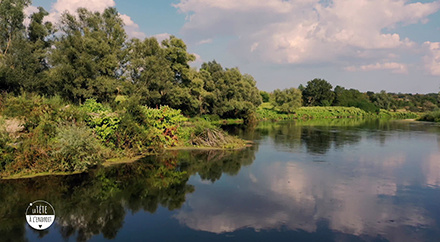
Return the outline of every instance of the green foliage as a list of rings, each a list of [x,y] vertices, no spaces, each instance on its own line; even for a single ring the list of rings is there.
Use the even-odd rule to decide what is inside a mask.
[[[381,118],[385,118],[402,119],[411,119],[418,118],[419,116],[418,114],[411,112],[403,112],[397,111],[399,112],[394,112],[383,109],[381,109],[379,113],[379,117]]]
[[[31,4],[31,0],[2,0],[0,3],[0,59],[5,55],[6,55],[13,44],[14,39],[18,37],[20,33],[24,32],[24,27],[23,23],[25,16],[23,11],[25,7],[29,6]]]
[[[143,108],[144,118],[145,118],[144,122],[148,128],[149,134],[149,139],[152,145],[156,147],[166,147],[175,146],[179,143],[178,130],[182,123],[187,120],[183,115],[182,116],[179,110],[172,109],[166,106],[163,106],[158,109],[149,108],[145,107]]]
[[[120,70],[125,62],[125,55],[124,44],[126,40],[126,35],[123,26],[123,22],[118,12],[113,8],[106,8],[103,13],[95,12],[91,12],[83,8],[79,8],[76,16],[67,12],[63,14],[61,21],[61,29],[63,32],[55,43],[55,48],[51,57],[51,63],[53,67],[51,70],[51,77],[58,81],[57,85],[59,93],[64,97],[74,102],[81,102],[89,98],[94,97],[101,101],[109,101],[114,99],[118,86],[122,85],[119,80],[120,74]]]
[[[54,143],[53,158],[60,163],[61,170],[66,171],[83,171],[104,161],[107,156],[108,158],[108,152],[100,143],[90,131],[88,128],[74,125],[66,125],[58,128]]]
[[[338,106],[355,107],[359,108],[367,112],[373,113],[373,112],[377,113],[379,112],[379,108],[377,106],[370,102],[368,96],[355,89],[350,89],[348,90],[342,87],[338,86],[336,86],[334,91],[335,93],[335,99],[333,103],[334,106]]]
[[[270,94],[268,92],[264,91],[260,91],[261,99],[262,97],[262,102],[269,102],[270,98]]]
[[[0,118],[0,174],[5,168],[5,167],[13,161],[13,155],[14,149],[11,144],[13,140],[11,138],[8,132],[6,131],[5,122],[4,120]]]
[[[128,54],[129,62],[126,70],[131,82],[132,82],[135,89],[131,91],[140,98],[140,103],[147,106],[154,107],[165,104],[167,95],[173,93],[172,90],[175,86],[173,80],[173,70],[171,69],[169,61],[165,57],[165,52],[158,42],[155,38],[147,38],[142,41],[135,39],[131,40],[128,44],[129,56]]]
[[[187,53],[187,48],[185,43],[180,39],[174,36],[170,36],[170,38],[163,41],[162,40],[162,44],[165,48],[165,57],[171,64],[171,68],[174,73],[174,78],[177,83],[186,82],[190,79],[189,76],[189,66],[188,62],[192,62],[196,59],[195,55]]]
[[[294,114],[287,114],[279,112],[275,110],[270,107],[266,106],[267,107],[260,107],[257,111],[257,116],[259,120],[281,120],[304,119],[317,119],[340,118],[363,118],[367,117],[378,118],[394,118],[398,119],[415,118],[419,116],[415,113],[409,112],[393,112],[385,110],[380,110],[380,112],[376,113],[367,112],[359,108],[353,107],[338,107],[334,106],[328,107],[302,107],[296,110]]]
[[[303,94],[303,101],[306,106],[328,106],[333,102],[335,93],[332,90],[332,85],[326,81],[322,79],[314,79],[310,81],[309,81],[302,94]]]
[[[121,115],[120,118],[121,121],[118,128],[115,133],[116,139],[115,144],[116,148],[123,150],[125,156],[132,156],[140,154],[147,151],[149,142],[148,135],[148,131],[145,126],[141,125],[130,113],[126,112]]]
[[[361,117],[368,116],[369,114],[362,110],[358,108],[352,107],[301,107],[296,113],[298,118],[330,118],[357,117]]]
[[[95,99],[89,99],[80,107],[88,113],[88,117],[86,118],[86,122],[89,127],[92,128],[101,141],[111,147],[115,144],[116,140],[116,130],[119,128],[120,120],[119,116],[115,113],[111,112],[111,109],[106,107],[100,103],[97,103]]]
[[[200,72],[200,78],[204,80],[205,84],[204,89],[208,92],[204,94],[203,100],[206,104],[206,112],[210,114],[218,114],[222,119],[233,118],[243,118],[247,123],[253,117],[257,107],[261,104],[261,96],[259,91],[256,86],[256,82],[252,76],[246,74],[242,75],[238,68],[224,69],[220,64],[215,61],[203,63]]]
[[[429,112],[422,115],[419,119],[421,121],[439,122],[440,122],[440,112],[439,110],[437,111]]]
[[[300,90],[295,88],[292,88],[288,89],[281,90],[277,89],[273,91],[271,102],[274,107],[283,112],[292,113],[300,107],[301,107],[302,99],[302,95]]]
[[[289,120],[297,118],[295,114],[288,114],[283,112],[279,112],[270,108],[263,108],[259,107],[256,112],[258,121],[259,120],[269,120],[274,121],[285,120]]]
[[[387,91],[382,90],[381,92],[376,94],[372,95],[371,100],[375,105],[381,109],[390,110],[391,108],[395,109],[394,105],[394,101],[391,95],[387,93],[385,92]]]
[[[55,132],[55,129],[58,123],[67,122],[80,122],[84,120],[85,116],[83,111],[74,106],[68,105],[58,96],[56,96],[49,98],[45,98],[38,95],[23,93],[22,95],[15,97],[11,96],[5,100],[6,107],[3,114],[10,117],[16,117],[24,121],[24,128],[28,131],[38,127],[44,130],[48,136],[52,137]]]
[[[39,92],[40,94],[53,95],[54,91],[48,78],[48,73],[49,67],[47,59],[50,47],[52,42],[50,36],[52,33],[52,24],[47,22],[43,24],[43,18],[49,14],[44,9],[40,7],[38,12],[32,14],[29,27],[26,33],[24,27],[17,36],[11,39],[8,50],[0,60],[0,89],[6,90],[17,94],[22,90],[30,92]]]

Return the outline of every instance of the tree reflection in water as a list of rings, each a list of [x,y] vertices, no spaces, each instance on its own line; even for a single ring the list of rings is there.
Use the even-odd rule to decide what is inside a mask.
[[[198,173],[202,178],[213,182],[219,179],[223,173],[232,175],[237,174],[243,165],[250,165],[255,158],[256,146],[238,151],[223,151],[219,150],[203,151],[175,151],[167,152],[157,156],[146,157],[134,163],[114,166],[106,168],[102,167],[87,173],[76,175],[39,177],[31,179],[11,180],[0,181],[0,233],[3,241],[26,241],[26,224],[23,214],[29,202],[42,199],[50,202],[56,209],[56,227],[65,240],[75,235],[78,241],[84,241],[89,239],[94,235],[101,234],[107,239],[114,239],[118,232],[122,228],[127,209],[133,213],[142,210],[154,213],[161,206],[171,210],[179,209],[185,201],[187,194],[194,192],[194,186],[187,184],[189,177]],[[44,237],[48,231],[39,234],[40,237]]]

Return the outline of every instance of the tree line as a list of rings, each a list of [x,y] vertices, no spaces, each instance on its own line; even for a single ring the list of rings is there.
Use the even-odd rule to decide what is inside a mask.
[[[374,112],[378,113],[381,109],[395,111],[428,112],[438,110],[440,106],[440,93],[418,94],[389,93],[383,90],[379,93],[375,93],[370,91],[366,92],[361,92],[355,89],[349,89],[339,86],[333,87],[330,83],[323,79],[316,78],[308,82],[306,86],[301,84],[298,88],[288,88],[283,90],[277,89],[270,93],[264,91],[260,91],[263,102],[269,102],[280,111],[288,113],[292,113],[301,106],[333,106],[356,107],[368,112]]]
[[[16,94],[30,92],[46,96],[58,96],[72,103],[80,104],[93,97],[99,102],[113,103],[116,98],[136,97],[140,105],[155,107],[167,105],[175,109],[179,109],[187,116],[215,115],[221,118],[242,118],[246,120],[254,118],[256,107],[260,105],[261,99],[254,78],[247,74],[242,74],[238,68],[224,68],[215,61],[203,63],[199,70],[190,67],[189,63],[195,60],[195,55],[188,53],[186,44],[179,38],[172,36],[160,43],[154,37],[142,39],[129,39],[124,29],[123,21],[115,8],[108,8],[101,12],[93,12],[80,7],[75,14],[65,12],[58,23],[45,22],[43,18],[49,14],[42,7],[35,13],[30,16],[30,23],[27,27],[23,23],[26,17],[22,10],[31,4],[30,0],[2,0],[0,4],[0,91]]]

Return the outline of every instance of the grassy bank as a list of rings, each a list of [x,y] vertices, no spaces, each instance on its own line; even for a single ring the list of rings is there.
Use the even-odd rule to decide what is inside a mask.
[[[279,111],[273,108],[269,103],[265,103],[257,109],[257,118],[260,120],[271,120],[275,121],[280,120],[305,119],[323,119],[346,118],[394,118],[399,119],[416,118],[419,116],[415,113],[409,112],[393,112],[381,109],[379,113],[370,113],[358,108],[352,107],[338,107],[334,106],[326,107],[302,107],[298,109],[293,113],[289,114]]]
[[[162,150],[172,147],[208,148],[223,149],[235,149],[245,147],[246,141],[229,135],[213,124],[203,119],[193,119],[189,120],[177,110],[164,106],[157,108],[150,108],[140,105],[133,98],[111,106],[102,104],[90,99],[81,105],[75,105],[66,103],[59,97],[46,98],[27,94],[18,97],[10,96],[4,97],[0,111],[0,177],[10,177],[43,174],[43,175],[82,172],[92,167],[108,164],[132,161],[134,157],[147,154],[154,154]]]

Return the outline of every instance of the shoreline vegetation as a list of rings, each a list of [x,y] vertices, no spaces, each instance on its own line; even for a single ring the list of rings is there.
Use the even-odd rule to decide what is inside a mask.
[[[134,162],[148,155],[156,155],[162,152],[177,150],[233,150],[250,147],[253,143],[230,135],[215,125],[224,124],[243,124],[243,119],[221,120],[211,120],[207,117],[203,118],[198,117],[188,118],[182,115],[180,111],[166,106],[154,109],[124,101],[115,108],[99,103],[94,99],[89,99],[81,105],[65,104],[59,97],[45,98],[36,95],[24,94],[20,96],[3,96],[3,106],[0,113],[0,150],[2,154],[0,178],[5,179],[29,178],[48,175],[65,175],[81,173],[98,166],[106,167],[119,164]],[[393,112],[382,110],[377,114],[372,114],[355,107],[303,107],[291,114],[278,111],[269,103],[263,103],[256,111],[257,121],[277,121],[296,120],[300,121],[334,119],[364,119],[373,118],[406,119],[419,117],[413,112]]]
[[[263,103],[257,110],[257,116],[259,120],[267,120],[271,121],[290,120],[301,119],[305,120],[312,119],[323,119],[346,118],[378,118],[401,119],[414,119],[419,117],[419,114],[413,112],[407,111],[390,111],[382,109],[378,112],[371,113],[355,107],[340,107],[336,106],[322,107],[302,107],[297,109],[296,112],[289,114],[281,112],[273,108],[273,106],[268,103]]]
[[[435,111],[429,112],[428,112],[421,115],[422,116],[418,119],[417,120],[421,121],[436,122],[440,122],[440,110]]]
[[[66,174],[86,171],[92,168],[113,163],[133,162],[134,157],[156,154],[168,149],[242,149],[252,144],[221,130],[220,125],[231,124],[253,125],[260,120],[297,120],[347,118],[391,118],[395,119],[416,118],[423,112],[421,119],[429,121],[439,121],[440,96],[436,93],[416,94],[362,92],[338,86],[334,87],[326,80],[316,78],[297,88],[276,89],[271,92],[259,90],[253,76],[241,73],[238,67],[225,68],[215,60],[203,63],[199,68],[191,67],[190,63],[196,61],[196,55],[188,53],[184,40],[172,36],[160,42],[154,37],[142,39],[128,38],[121,16],[115,8],[108,8],[101,12],[93,12],[85,8],[79,8],[75,14],[65,12],[57,23],[44,22],[49,13],[42,8],[27,17],[23,10],[32,3],[27,0],[0,1],[0,9],[6,9],[4,19],[8,19],[0,30],[0,178],[26,176],[34,174]],[[26,19],[29,23],[28,27],[22,24]]]

